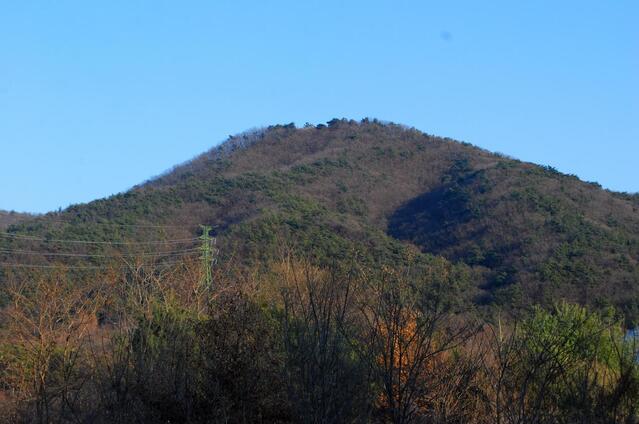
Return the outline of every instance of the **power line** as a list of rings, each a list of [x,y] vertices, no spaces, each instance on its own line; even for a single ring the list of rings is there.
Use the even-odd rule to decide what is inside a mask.
[[[200,253],[201,249],[198,248],[164,252],[142,253],[123,253],[119,255],[89,254],[58,252],[50,252],[52,253],[24,250],[20,250],[0,249],[0,254],[32,255],[43,256],[79,257],[115,258],[126,257],[153,257],[169,255],[184,255],[196,253]]]
[[[126,258],[147,257],[160,258],[164,256],[176,256],[182,258],[173,258],[169,261],[161,262],[157,265],[168,265],[182,263],[191,255],[201,253],[201,247],[197,247],[163,252],[153,252],[123,253],[115,255],[66,252],[42,252],[33,250],[11,249],[0,249],[0,254],[11,255],[74,257],[83,258]],[[42,237],[23,235],[5,232],[0,232],[0,236],[11,238],[16,240],[35,241],[46,243],[60,243],[90,245],[140,246],[151,245],[176,244],[194,242],[200,239],[200,237],[183,239],[156,240],[135,242],[85,240],[69,239],[50,239]],[[0,262],[0,267],[51,269],[59,269],[59,268],[80,270],[113,269],[113,267],[105,266],[83,266],[59,264],[33,264]],[[175,226],[143,225],[104,223],[93,223],[101,225],[113,225],[149,228],[185,228]],[[71,223],[62,221],[56,221],[71,225]],[[48,222],[56,222],[55,219]]]
[[[180,243],[193,242],[200,238],[177,239],[169,240],[158,240],[142,242],[128,242],[106,241],[68,240],[70,239],[50,239],[32,236],[26,236],[3,232],[0,232],[0,236],[3,236],[19,240],[40,241],[50,243],[66,243],[104,245],[142,245],[165,244],[176,244]]]
[[[80,267],[74,266],[47,265],[42,265],[20,264],[12,263],[0,262],[0,267],[24,268],[50,269],[60,269],[61,267],[65,269],[108,269],[108,267],[92,266],[84,266]]]
[[[38,265],[14,263],[0,262],[0,267],[24,268],[47,269],[54,269],[77,270],[97,270],[120,269],[127,269],[131,267],[129,266],[112,267],[106,266],[74,266],[62,264],[50,265]],[[176,260],[174,261],[167,261],[155,265],[173,265],[183,263],[183,260]]]

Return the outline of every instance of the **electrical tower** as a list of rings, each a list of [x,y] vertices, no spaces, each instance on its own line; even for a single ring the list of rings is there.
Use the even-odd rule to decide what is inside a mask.
[[[200,248],[201,252],[202,276],[200,284],[206,291],[212,288],[212,267],[214,260],[214,255],[213,245],[215,242],[215,238],[211,238],[210,233],[213,227],[204,225],[200,225],[202,232],[199,238],[201,242]]]

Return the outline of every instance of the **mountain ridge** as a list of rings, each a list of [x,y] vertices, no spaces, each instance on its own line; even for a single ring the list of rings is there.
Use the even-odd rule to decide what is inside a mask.
[[[0,210],[0,230],[5,229],[11,225],[15,224],[31,219],[35,217],[35,215],[27,213],[23,213],[11,211]]]

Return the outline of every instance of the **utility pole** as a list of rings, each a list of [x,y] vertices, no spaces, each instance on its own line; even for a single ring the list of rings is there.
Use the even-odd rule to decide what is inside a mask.
[[[212,270],[213,258],[212,239],[209,235],[213,227],[205,225],[200,225],[202,232],[199,238],[201,242],[200,248],[201,252],[201,263],[203,268],[202,279],[200,284],[204,289],[208,290],[212,288]]]

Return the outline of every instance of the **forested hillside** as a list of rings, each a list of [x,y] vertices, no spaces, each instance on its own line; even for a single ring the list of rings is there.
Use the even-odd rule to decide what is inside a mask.
[[[606,191],[595,183],[589,183],[546,167],[523,162],[449,139],[432,136],[410,128],[373,121],[331,120],[327,125],[309,126],[279,125],[234,136],[220,146],[159,177],[122,194],[50,214],[10,229],[11,233],[58,239],[117,240],[180,239],[198,236],[198,224],[214,225],[222,255],[241,255],[245,264],[272,257],[284,242],[307,249],[319,246],[336,251],[353,248],[369,261],[394,263],[396,253],[406,245],[416,247],[422,254],[441,256],[468,271],[467,300],[475,304],[517,309],[537,303],[548,304],[560,298],[601,307],[612,305],[622,309],[632,323],[639,317],[639,204],[636,196]],[[3,238],[3,249],[25,246],[25,240]],[[174,226],[161,228],[126,226],[136,224]]]
[[[4,211],[0,210],[0,229],[5,229],[9,226],[34,217],[32,215],[24,213],[19,213],[12,211]]]

